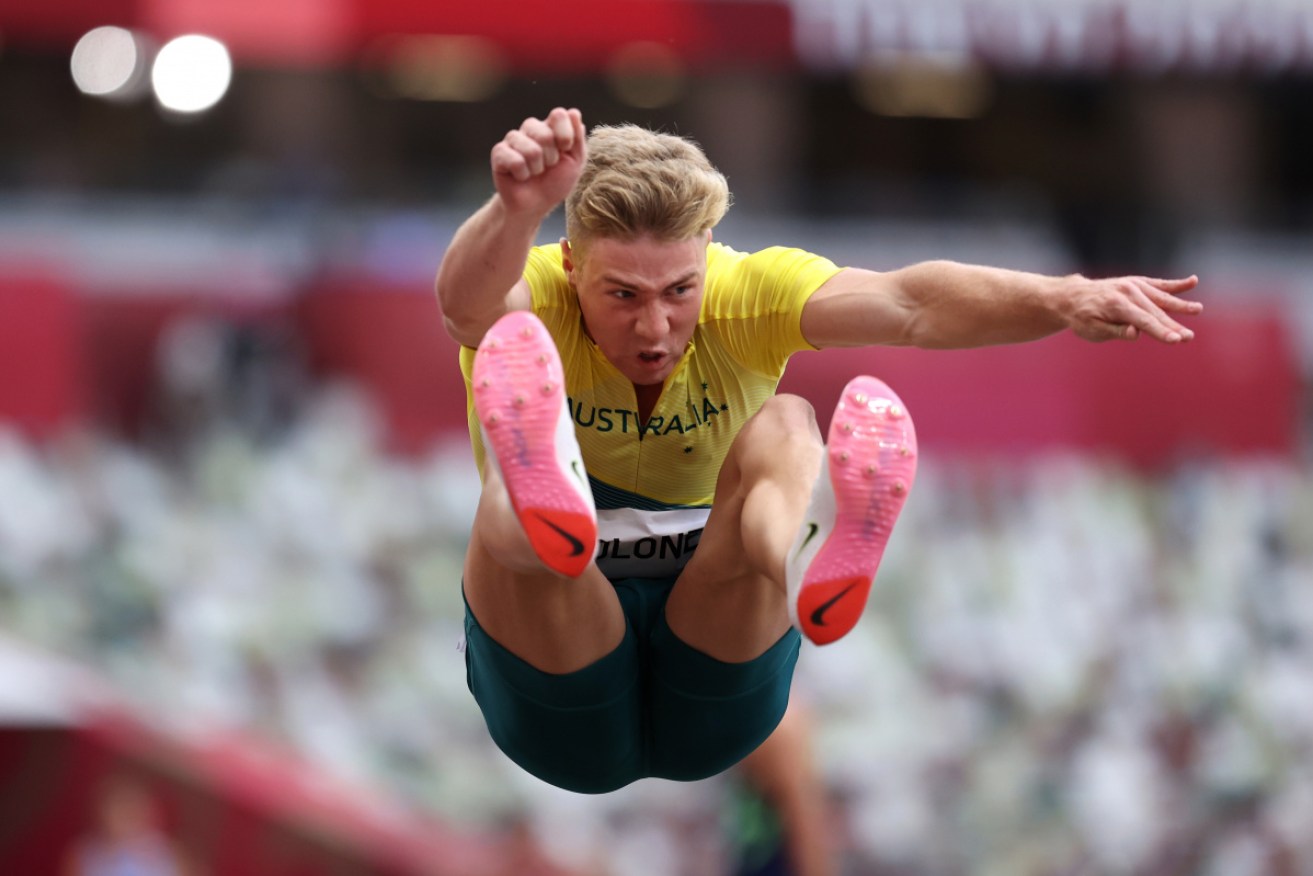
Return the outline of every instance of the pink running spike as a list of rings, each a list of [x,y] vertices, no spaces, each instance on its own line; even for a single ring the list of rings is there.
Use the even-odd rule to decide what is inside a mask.
[[[875,377],[857,376],[846,386],[834,413],[821,472],[812,499],[786,565],[790,620],[815,644],[826,644],[843,637],[858,622],[899,512],[905,503],[916,472],[916,436],[905,406],[891,389]],[[853,463],[832,467],[829,458]]]
[[[482,425],[486,449],[499,469],[517,515],[538,557],[549,568],[570,578],[580,575],[592,560],[597,544],[596,512],[565,396],[563,370],[552,338],[540,320],[528,311],[514,311],[500,318],[486,334],[479,351],[496,349],[496,355],[475,356],[473,380],[483,390],[475,394],[475,411]]]

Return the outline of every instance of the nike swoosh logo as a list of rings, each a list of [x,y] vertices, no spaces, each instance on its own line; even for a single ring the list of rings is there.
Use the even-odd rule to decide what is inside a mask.
[[[795,557],[801,555],[811,540],[815,537],[819,530],[819,525],[813,522],[808,524],[809,532],[795,553]]]
[[[824,615],[849,592],[858,585],[858,582],[854,582],[830,599],[818,606],[811,614],[810,619],[813,624],[817,626],[825,626]]]
[[[535,515],[570,543],[572,551],[570,556],[578,556],[583,554],[585,549],[583,542],[574,535],[541,514]]]

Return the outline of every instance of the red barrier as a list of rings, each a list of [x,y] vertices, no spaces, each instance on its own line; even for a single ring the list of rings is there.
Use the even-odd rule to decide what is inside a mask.
[[[252,302],[237,298],[230,299],[206,290],[123,291],[101,289],[80,299],[82,355],[86,382],[93,389],[86,412],[92,420],[123,434],[136,435],[145,420],[152,414],[160,368],[158,358],[160,339],[169,325],[184,317],[198,317],[230,324],[276,323],[287,318],[286,305],[279,302]]]
[[[467,434],[465,391],[458,364],[459,347],[446,333],[435,297],[409,287],[382,286],[376,281],[338,279],[305,294],[298,308],[298,321],[309,349],[312,369],[321,376],[350,377],[365,387],[380,406],[388,423],[393,448],[405,452],[423,451],[441,434]]]
[[[67,425],[82,412],[87,396],[82,350],[79,302],[67,284],[50,273],[38,269],[17,270],[10,268],[0,275],[0,421],[7,421],[34,437],[46,437]]]
[[[91,27],[108,24],[139,28],[161,40],[186,32],[201,32],[224,41],[240,64],[318,66],[354,62],[374,40],[399,35],[450,35],[478,37],[497,50],[512,69],[589,74],[606,68],[621,47],[636,43],[657,44],[702,69],[794,65],[792,14],[787,4],[749,0],[600,0],[487,0],[477,3],[422,0],[305,0],[273,4],[252,0],[232,0],[223,4],[192,0],[47,0],[41,3],[0,3],[0,27],[13,44],[52,49],[68,48]]]
[[[1029,344],[953,351],[884,348],[833,350],[800,354],[791,362],[780,389],[809,397],[824,419],[848,377],[861,372],[877,373],[896,388],[913,411],[924,453],[1010,455],[1044,449],[1064,448],[1116,455],[1141,465],[1161,465],[1189,452],[1293,454],[1297,446],[1300,381],[1293,342],[1278,312],[1212,304],[1205,315],[1191,320],[1198,333],[1194,342],[1171,347],[1147,340],[1091,344],[1068,334]],[[457,346],[445,335],[434,299],[411,291],[358,285],[323,287],[304,299],[300,321],[319,367],[330,373],[355,375],[381,402],[399,449],[422,449],[444,430],[462,434],[466,428],[464,392],[456,362]]]
[[[1297,448],[1300,383],[1294,345],[1278,313],[1213,305],[1204,316],[1189,320],[1197,338],[1188,344],[1169,346],[1147,340],[1091,344],[1066,334],[1030,344],[956,351],[932,351],[892,348],[837,350],[801,354],[792,361],[780,389],[808,396],[822,413],[829,410],[849,375],[868,371],[882,377],[896,389],[914,415],[922,453],[996,455],[1064,448],[1114,455],[1142,465],[1160,465],[1192,452],[1293,454]]]
[[[808,396],[824,417],[847,378],[859,372],[875,373],[890,382],[911,406],[925,453],[1005,455],[1060,448],[1116,455],[1142,465],[1161,465],[1190,452],[1294,454],[1299,442],[1299,401],[1302,390],[1293,341],[1277,310],[1222,306],[1213,301],[1204,315],[1191,320],[1197,340],[1174,348],[1150,341],[1089,344],[1067,334],[1031,344],[960,351],[881,348],[800,353],[790,365],[780,389]],[[406,453],[422,452],[443,435],[459,438],[466,432],[465,396],[457,362],[458,346],[446,335],[436,303],[428,290],[367,279],[331,279],[306,292],[293,307],[272,303],[256,308],[200,295],[117,296],[106,294],[76,298],[52,280],[11,279],[0,281],[0,303],[20,318],[0,320],[0,417],[45,435],[84,412],[122,432],[133,432],[148,409],[155,368],[155,347],[163,328],[180,315],[200,313],[236,321],[268,320],[299,331],[314,376],[356,380],[375,398],[386,421],[391,449]]]
[[[107,713],[76,726],[0,726],[0,857],[6,873],[58,873],[77,850],[104,827],[102,811],[111,795],[129,786],[145,806],[151,832],[199,873],[292,876],[331,873],[369,873],[384,876],[452,876],[504,872],[509,853],[496,835],[465,833],[380,800],[332,779],[288,753],[270,750],[251,737],[231,737],[193,745],[150,729],[125,713]]]

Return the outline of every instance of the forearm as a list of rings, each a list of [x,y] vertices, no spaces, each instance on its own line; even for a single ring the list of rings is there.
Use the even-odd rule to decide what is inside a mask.
[[[508,293],[522,276],[530,249],[535,242],[543,217],[534,213],[510,211],[499,195],[495,195],[459,227],[442,259],[435,281],[435,289],[448,331],[458,341],[471,345],[476,344],[486,328],[505,312]]]
[[[901,343],[924,348],[960,348],[1021,342],[1042,338],[1068,327],[1073,277],[1048,276],[997,268],[940,261],[916,264],[887,275],[899,290],[908,319]]]

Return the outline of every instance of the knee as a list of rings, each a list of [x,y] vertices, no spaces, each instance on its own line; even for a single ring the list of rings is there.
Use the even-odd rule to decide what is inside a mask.
[[[731,451],[738,468],[748,483],[754,482],[757,476],[779,471],[781,467],[792,468],[800,463],[808,465],[819,455],[823,443],[812,406],[803,398],[793,395],[777,395],[768,400],[740,433]]]
[[[760,470],[774,471],[781,465],[791,466],[801,460],[809,460],[819,452],[824,443],[819,430],[814,410],[809,402],[797,395],[779,395],[769,399],[741,432],[735,448],[737,457],[745,474]]]
[[[751,488],[763,479],[772,479],[781,472],[798,473],[811,470],[813,474],[823,448],[823,444],[813,408],[804,398],[792,395],[780,395],[770,398],[742,429],[732,445],[717,485],[717,496],[722,498],[732,491]]]
[[[754,417],[751,424],[754,432],[761,433],[762,439],[777,442],[799,439],[819,442],[821,438],[814,409],[808,401],[800,396],[789,394],[771,396]]]

